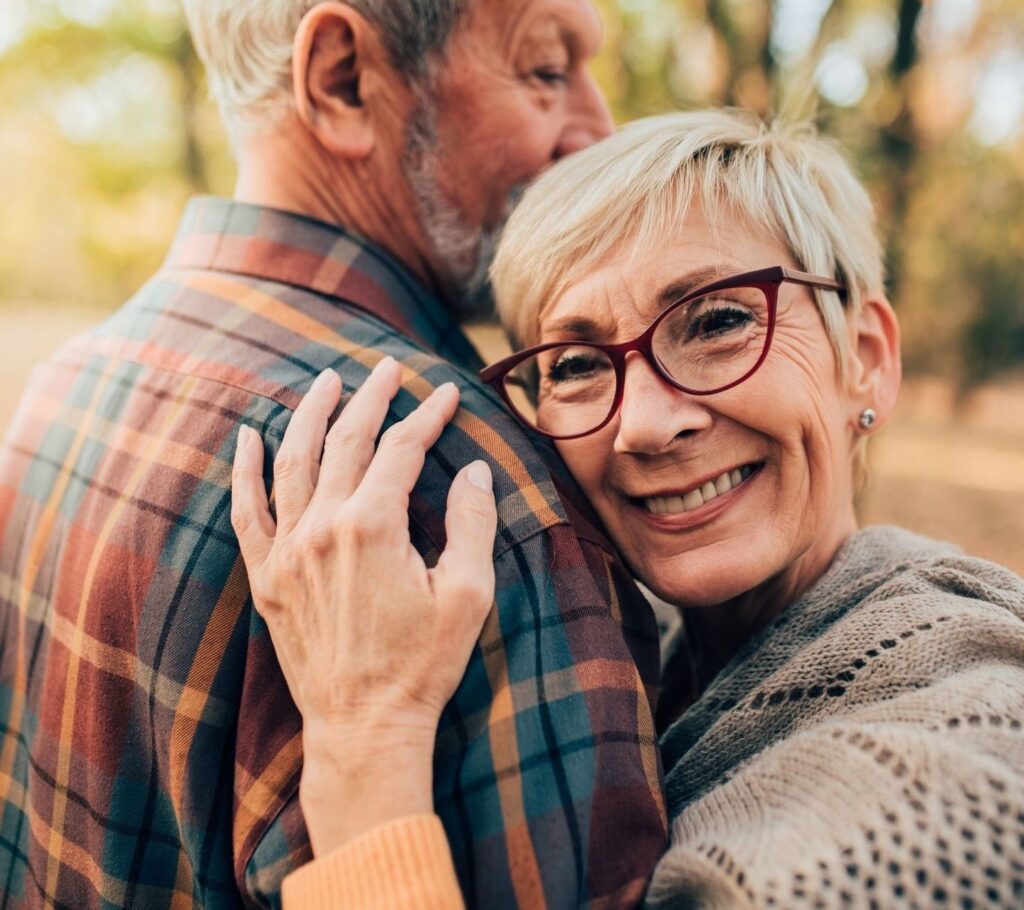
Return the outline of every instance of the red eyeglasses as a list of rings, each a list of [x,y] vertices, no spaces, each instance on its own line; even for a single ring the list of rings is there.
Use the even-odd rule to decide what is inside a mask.
[[[601,344],[585,341],[553,341],[518,352],[481,371],[480,378],[493,386],[522,421],[546,436],[560,440],[575,439],[600,430],[611,420],[622,402],[627,353],[637,350],[668,384],[690,395],[710,395],[737,386],[755,373],[768,355],[774,332],[779,288],[783,281],[844,293],[841,282],[777,266],[727,277],[692,292],[671,304],[635,339],[616,344]]]

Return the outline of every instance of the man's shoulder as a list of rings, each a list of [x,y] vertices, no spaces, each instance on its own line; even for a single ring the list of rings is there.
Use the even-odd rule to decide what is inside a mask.
[[[506,539],[513,544],[549,527],[570,523],[565,497],[572,499],[573,525],[586,508],[552,446],[541,438],[531,437],[469,366],[451,362],[381,318],[346,302],[305,288],[222,272],[165,269],[155,275],[130,301],[99,327],[71,342],[58,357],[76,369],[110,359],[161,375],[163,383],[206,387],[207,394],[191,394],[185,407],[217,401],[218,414],[235,414],[235,424],[249,420],[265,439],[272,458],[295,408],[318,374],[329,367],[340,374],[348,398],[361,386],[377,362],[389,355],[403,366],[402,387],[388,412],[387,425],[403,419],[437,387],[450,382],[460,387],[460,411],[429,455],[412,507],[439,516],[438,536],[442,536],[444,505],[452,478],[468,463],[481,458],[491,463]]]

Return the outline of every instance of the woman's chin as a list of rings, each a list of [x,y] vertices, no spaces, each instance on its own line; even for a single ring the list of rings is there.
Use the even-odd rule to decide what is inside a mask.
[[[707,547],[654,560],[649,557],[636,560],[633,566],[640,581],[661,599],[680,608],[705,608],[720,605],[748,592],[769,580],[777,571],[775,561],[752,552],[749,544],[736,553],[731,546]]]
[[[747,589],[739,590],[733,589],[717,590],[710,586],[695,586],[691,584],[681,585],[669,584],[665,586],[656,586],[644,582],[646,586],[662,600],[680,609],[702,609],[718,606],[743,593]]]

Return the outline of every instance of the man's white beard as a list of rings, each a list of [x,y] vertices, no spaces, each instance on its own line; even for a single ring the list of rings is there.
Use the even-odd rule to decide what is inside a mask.
[[[443,273],[440,277],[445,286],[449,306],[460,321],[474,321],[492,317],[494,310],[494,302],[488,276],[503,225],[490,229],[468,224],[463,214],[442,189],[437,175],[444,164],[438,146],[435,111],[430,101],[421,96],[419,108],[413,115],[408,128],[403,159],[403,170],[414,196],[418,221],[431,246]],[[507,213],[511,211],[512,203],[510,199]]]

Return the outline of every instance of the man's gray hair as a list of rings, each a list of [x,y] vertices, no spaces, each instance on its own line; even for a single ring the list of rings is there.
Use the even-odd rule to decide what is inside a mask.
[[[295,33],[305,14],[317,5],[320,0],[184,0],[184,7],[195,46],[207,70],[211,92],[218,103],[228,129],[234,135],[245,128],[273,122],[293,104],[292,81],[292,50]],[[348,4],[364,16],[378,31],[395,67],[414,84],[423,83],[429,75],[431,64],[442,56],[449,39],[469,0],[347,0]]]

